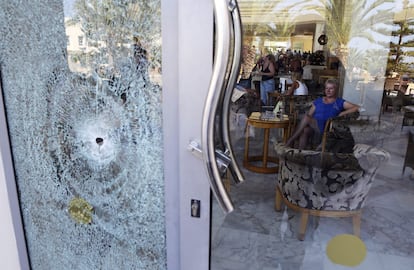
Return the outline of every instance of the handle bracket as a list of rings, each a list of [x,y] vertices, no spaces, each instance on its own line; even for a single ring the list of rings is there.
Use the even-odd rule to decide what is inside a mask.
[[[216,160],[218,168],[222,176],[224,176],[232,160],[231,159],[228,155],[222,151],[216,148],[215,152],[216,156]],[[189,144],[187,148],[193,155],[202,160],[203,158],[203,152],[199,143],[198,142],[193,140]]]

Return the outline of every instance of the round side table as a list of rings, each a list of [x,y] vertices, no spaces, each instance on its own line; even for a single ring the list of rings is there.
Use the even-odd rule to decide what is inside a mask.
[[[260,119],[260,113],[253,113],[247,120],[246,132],[245,147],[243,166],[249,170],[260,173],[270,174],[271,173],[278,173],[278,165],[279,159],[275,156],[269,156],[269,139],[270,129],[275,128],[279,128],[283,129],[283,142],[286,142],[289,135],[289,131],[290,121],[286,114],[283,120],[278,118],[266,119]],[[261,155],[249,155],[249,131],[250,127],[260,128],[264,129],[263,151]],[[276,164],[272,167],[271,164]]]

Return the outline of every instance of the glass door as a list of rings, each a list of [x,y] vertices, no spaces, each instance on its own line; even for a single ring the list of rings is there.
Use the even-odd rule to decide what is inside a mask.
[[[234,212],[224,215],[214,200],[212,204],[211,253],[210,269],[344,269],[351,266],[357,269],[411,269],[414,265],[410,250],[404,247],[412,245],[406,236],[412,234],[412,228],[407,225],[412,223],[410,204],[414,192],[412,168],[409,162],[412,156],[412,128],[409,124],[413,99],[411,88],[413,77],[412,61],[413,23],[413,1],[252,1],[238,0],[243,28],[243,59],[241,67],[239,85],[248,92],[231,105],[230,124],[235,154],[241,164],[246,160],[246,142],[249,135],[250,150],[253,155],[262,155],[264,130],[250,127],[246,136],[246,121],[253,112],[262,112],[262,105],[276,106],[275,100],[257,100],[265,85],[260,77],[253,73],[262,58],[271,55],[276,59],[273,91],[283,95],[287,94],[286,82],[298,80],[305,85],[312,101],[324,95],[325,81],[334,79],[339,85],[339,96],[360,107],[358,118],[347,122],[353,136],[353,145],[365,145],[386,151],[390,158],[377,168],[370,181],[369,191],[364,198],[359,227],[350,217],[332,217],[332,212],[324,212],[322,198],[329,197],[315,191],[318,185],[328,186],[332,178],[345,177],[344,173],[329,167],[327,174],[318,176],[317,169],[328,169],[309,163],[304,166],[282,158],[278,173],[260,173],[243,166],[245,180],[241,185],[230,184],[229,193],[234,203]],[[283,140],[280,131],[270,129],[269,148],[270,156],[278,156],[275,149]],[[320,152],[304,152],[293,157],[306,159],[305,153],[320,156]],[[295,104],[292,111],[299,114],[298,123],[300,122],[300,104]],[[331,210],[340,204],[342,198],[338,195],[336,203],[331,203]],[[347,164],[345,160],[334,162],[338,165]],[[348,244],[352,246],[350,250],[340,249]],[[331,186],[331,193],[337,192],[337,187]],[[277,192],[284,194],[282,198],[277,199]],[[317,201],[321,203],[318,209],[313,203]],[[293,77],[299,72],[302,78]],[[281,204],[275,212],[278,200]]]
[[[414,189],[412,178],[412,66],[412,1],[238,1],[243,31],[242,61],[237,91],[225,84],[232,70],[226,68],[216,76],[226,79],[216,87],[232,91],[229,114],[230,141],[239,165],[245,160],[246,124],[252,112],[262,113],[263,105],[275,106],[274,100],[261,100],[262,77],[253,72],[262,57],[272,55],[277,59],[274,78],[274,92],[287,92],[294,73],[300,73],[310,95],[323,96],[325,80],[333,79],[339,82],[338,95],[360,107],[358,122],[352,128],[354,142],[386,150],[390,159],[376,170],[362,212],[358,239],[352,238],[354,227],[351,218],[320,217],[313,210],[306,220],[299,209],[283,201],[278,211],[274,211],[279,175],[286,166],[277,173],[264,174],[242,168],[244,183],[230,174],[213,191],[226,191],[232,200],[225,214],[221,200],[212,199],[208,163],[216,162],[216,152],[212,161],[205,160],[204,135],[205,110],[218,55],[227,52],[218,41],[224,22],[217,12],[234,10],[234,2],[177,0],[159,1],[55,1],[46,3],[1,3],[0,58],[4,112],[1,124],[1,191],[8,191],[1,197],[8,239],[1,244],[1,254],[10,259],[12,268],[125,269],[340,269],[351,265],[339,255],[349,253],[338,249],[353,240],[352,264],[358,269],[412,269],[412,196]],[[262,154],[264,130],[249,128],[250,150]],[[269,136],[269,155],[276,155],[274,145],[283,141],[282,132],[271,130]],[[302,239],[298,239],[298,229],[307,221]],[[299,57],[301,69],[293,69],[293,59]]]
[[[0,47],[1,87],[3,98],[1,116],[1,162],[2,219],[7,225],[7,241],[1,241],[1,253],[6,269],[166,269],[167,265],[163,157],[161,57],[161,1],[94,1],[82,0],[70,1],[54,0],[45,2],[35,1],[18,3],[2,2],[0,19],[2,23]]]
[[[55,0],[46,4],[24,3],[18,6],[8,3],[1,3],[3,28],[1,44],[2,90],[5,110],[2,115],[1,153],[7,182],[7,195],[1,217],[7,216],[9,239],[1,243],[2,253],[8,259],[13,258],[11,269],[167,269],[209,269],[210,187],[203,159],[193,153],[202,142],[203,111],[212,74],[213,58],[213,2],[200,0],[195,6],[193,1],[69,1]]]

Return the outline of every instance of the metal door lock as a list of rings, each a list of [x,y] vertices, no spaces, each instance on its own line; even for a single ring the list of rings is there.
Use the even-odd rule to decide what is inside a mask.
[[[191,217],[201,218],[200,217],[200,204],[201,204],[200,200],[192,199],[191,200]]]

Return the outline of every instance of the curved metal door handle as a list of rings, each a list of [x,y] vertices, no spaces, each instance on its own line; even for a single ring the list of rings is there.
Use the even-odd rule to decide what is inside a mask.
[[[215,135],[215,117],[220,99],[221,90],[225,82],[225,78],[228,59],[229,59],[230,41],[230,18],[226,1],[220,0],[214,0],[214,11],[216,23],[216,35],[215,56],[212,75],[203,113],[202,136],[202,147],[203,159],[205,163],[207,172],[209,177],[210,185],[212,191],[219,204],[225,213],[229,213],[234,210],[233,204],[225,189],[221,179],[221,175],[216,162],[214,133]]]
[[[231,163],[229,164],[229,168],[233,178],[236,183],[240,183],[244,181],[244,176],[241,171],[233,152],[230,136],[228,119],[229,119],[230,104],[231,98],[236,81],[239,74],[240,67],[241,63],[242,41],[242,29],[240,15],[238,6],[236,0],[230,0],[229,7],[232,16],[233,28],[233,48],[232,63],[230,67],[230,71],[222,103],[222,115],[221,123],[222,139],[225,152],[231,159]]]

